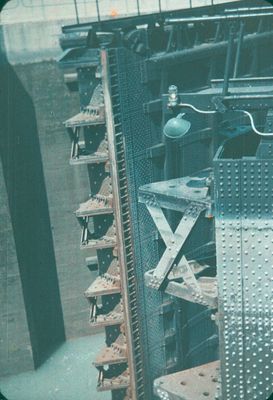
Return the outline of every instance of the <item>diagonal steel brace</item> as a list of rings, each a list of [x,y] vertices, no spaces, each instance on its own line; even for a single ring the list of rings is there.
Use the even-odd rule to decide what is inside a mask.
[[[151,286],[154,288],[159,289],[170,271],[177,256],[189,235],[199,217],[200,213],[205,209],[204,205],[196,204],[191,203],[185,210],[183,216],[174,233],[172,231],[161,208],[157,206],[146,205],[152,217],[154,222],[158,229],[167,247],[153,273],[153,277],[151,281]]]

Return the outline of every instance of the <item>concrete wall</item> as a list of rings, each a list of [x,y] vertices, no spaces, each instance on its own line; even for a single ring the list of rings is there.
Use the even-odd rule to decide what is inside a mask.
[[[11,0],[6,5],[0,14],[0,23],[2,27],[5,39],[5,44],[7,51],[7,56],[11,64],[35,62],[39,61],[50,60],[60,55],[59,38],[61,31],[61,26],[71,24],[77,23],[77,15],[80,22],[84,22],[97,20],[97,12],[95,0],[52,0]],[[163,11],[177,9],[189,8],[190,4],[194,7],[225,3],[228,1],[226,0],[138,0],[140,13],[150,13],[159,11],[159,1],[161,1],[161,7]],[[98,0],[98,4],[102,19],[107,19],[112,18],[111,13],[119,17],[132,15],[137,13],[137,0]],[[240,0],[228,0],[237,3]]]
[[[85,335],[91,333],[88,324],[88,305],[83,293],[91,280],[90,272],[85,265],[85,255],[79,248],[81,229],[73,213],[81,202],[87,199],[89,192],[87,170],[85,166],[69,166],[70,141],[63,124],[65,120],[77,112],[79,108],[78,95],[69,92],[63,82],[63,76],[55,61],[44,61],[44,62],[13,66],[14,70],[22,84],[33,100],[36,116],[44,173],[49,208],[49,212],[61,295],[66,334],[68,338]]]
[[[6,24],[19,22],[36,21],[47,21],[59,19],[71,19],[74,23],[77,21],[76,10],[81,23],[86,19],[97,18],[96,0],[11,0],[5,7],[1,16],[1,23]],[[159,9],[159,0],[98,0],[98,5],[100,13],[102,19],[106,19],[110,17],[113,12],[118,16],[136,14],[138,9],[137,2],[138,1],[140,13],[146,13],[157,12]],[[213,4],[219,4],[227,2],[227,0],[161,0],[161,6],[162,10],[169,10],[185,8],[202,6]],[[229,0],[235,2],[241,0]]]
[[[82,293],[90,285],[91,278],[90,273],[85,265],[85,255],[79,250],[80,236],[80,227],[73,213],[80,203],[86,199],[89,193],[87,170],[85,166],[73,167],[69,166],[70,141],[62,122],[79,111],[78,93],[70,93],[63,81],[63,75],[51,54],[61,54],[58,44],[52,46],[49,53],[50,40],[43,40],[48,28],[44,22],[44,29],[28,30],[28,24],[8,25],[10,35],[2,28],[0,33],[4,43],[0,65],[1,97],[0,107],[1,131],[1,158],[3,165],[3,172],[0,176],[1,187],[0,224],[1,250],[0,269],[0,316],[1,320],[0,335],[0,375],[15,373],[40,365],[47,357],[65,338],[77,337],[91,334],[88,322],[88,304]],[[21,52],[16,40],[24,30],[26,43],[30,37],[33,42],[41,45],[40,52],[32,51],[30,45]],[[55,29],[60,31],[60,25],[55,21]],[[7,197],[1,196],[7,187]]]
[[[12,227],[8,205],[8,199],[1,161],[0,166],[0,225],[0,241],[1,245],[0,252],[0,375],[5,375],[27,369],[32,369],[34,365],[32,356],[32,352],[25,308],[21,281]]]
[[[8,275],[12,268],[12,264],[6,263],[7,301],[10,295],[14,296],[12,306],[8,308],[7,325],[6,329],[12,332],[6,336],[7,347],[13,349],[7,355],[7,359],[1,354],[2,362],[8,364],[2,373],[7,373],[10,369],[11,362],[15,360],[13,352],[17,350],[12,346],[25,337],[24,347],[31,345],[31,350],[34,366],[39,366],[59,344],[65,340],[64,327],[53,243],[51,231],[47,197],[47,189],[45,183],[35,108],[31,97],[25,89],[5,57],[4,42],[0,36],[0,80],[1,94],[0,113],[1,127],[0,154],[3,172],[1,186],[5,185],[7,197],[4,205],[11,222],[12,232],[9,236],[14,238],[11,249],[3,247],[7,252],[16,253],[24,303],[21,302],[19,279],[16,270],[16,278],[8,280]],[[25,319],[18,318],[20,314],[24,315],[24,308],[26,316],[30,341],[21,331],[25,329]],[[25,362],[22,358],[22,366],[18,362],[13,366],[16,370],[20,369]],[[0,306],[5,313],[7,303],[3,302]],[[5,231],[5,227],[1,225],[1,231]]]

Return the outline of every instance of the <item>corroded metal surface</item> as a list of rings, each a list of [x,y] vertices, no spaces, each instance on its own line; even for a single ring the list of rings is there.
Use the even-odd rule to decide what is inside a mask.
[[[95,360],[94,363],[95,366],[110,365],[116,364],[123,363],[127,361],[127,349],[126,338],[124,334],[120,334],[116,340],[116,341],[111,344],[110,346],[105,348],[100,351]]]
[[[216,395],[219,376],[219,362],[213,362],[205,365],[176,373],[159,378],[154,382],[154,392],[161,400],[215,400],[215,393]]]
[[[121,292],[120,271],[119,265],[117,259],[114,259],[110,265],[106,273],[98,276],[92,283],[89,287],[85,292],[85,296],[88,298],[117,293]]]
[[[99,84],[94,91],[92,97],[88,106],[84,107],[82,111],[73,117],[69,119],[65,122],[65,126],[68,128],[74,127],[96,125],[105,124],[105,111],[103,93],[101,84]]]
[[[71,151],[70,164],[72,165],[87,164],[91,164],[106,163],[109,159],[107,142],[104,138],[97,147],[92,150],[88,150],[85,146],[85,141],[80,139],[80,135],[83,135],[83,132],[81,132],[81,128],[76,128],[72,130],[71,135],[72,139]]]
[[[100,249],[111,248],[116,246],[116,242],[115,227],[114,223],[108,228],[106,233],[100,237],[98,238],[94,237],[94,234],[90,233],[88,226],[89,219],[86,216],[84,223],[82,232],[81,245],[81,249]]]
[[[113,209],[109,200],[110,199],[101,196],[95,195],[88,200],[84,203],[81,203],[79,208],[75,213],[77,217],[80,217],[91,216],[99,214],[99,215],[112,213]]]
[[[76,155],[71,157],[70,162],[71,165],[90,164],[106,163],[109,159],[108,153],[106,151],[104,152],[98,152],[96,151],[91,154],[85,154],[85,152],[81,152]]]
[[[138,352],[140,352],[140,347],[139,316],[136,301],[136,283],[134,265],[132,254],[133,248],[131,234],[131,225],[125,161],[125,152],[119,114],[120,112],[119,95],[117,91],[117,64],[112,60],[111,51],[102,50],[101,56],[104,98],[106,110],[106,122],[110,160],[110,171],[111,175],[114,201],[113,203],[115,220],[115,232],[117,244],[115,251],[119,260],[122,292],[122,299],[124,318],[124,324],[121,329],[126,338],[127,347],[126,351],[127,355],[127,369],[121,376],[123,381],[130,387],[130,397],[134,400],[138,398],[137,392],[142,392],[143,371],[137,376],[137,368],[136,361],[140,359],[135,346],[138,345]]]
[[[86,106],[83,109],[80,113],[66,121],[65,124],[72,142],[71,149],[70,164],[73,165],[82,164],[103,163],[108,161],[109,157],[106,135],[103,131],[105,123],[105,111],[102,88],[101,84],[98,84],[93,93],[90,103]]]
[[[102,327],[122,324],[124,321],[124,315],[123,311],[124,309],[122,301],[120,301],[120,303],[111,311],[107,314],[101,314],[97,315],[97,307],[95,302],[95,306],[91,306],[90,317],[90,325],[93,327]]]
[[[79,209],[75,213],[77,217],[83,217],[97,215],[112,213],[113,211],[113,203],[112,188],[111,181],[110,177],[106,177],[103,181],[99,189],[98,193],[92,196],[85,202],[80,204]]]
[[[120,375],[109,378],[104,378],[103,370],[100,372],[99,377],[97,389],[98,391],[115,390],[128,387],[130,383],[130,378],[129,371],[127,368],[125,371],[120,374]]]
[[[101,107],[101,110],[93,107],[87,106],[86,106],[84,110],[76,115],[65,122],[66,127],[68,128],[77,126],[78,127],[83,126],[98,125],[103,124],[105,123],[104,110],[104,106]]]

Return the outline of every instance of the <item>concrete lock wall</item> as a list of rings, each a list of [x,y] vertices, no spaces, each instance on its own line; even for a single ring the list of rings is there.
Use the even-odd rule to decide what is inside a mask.
[[[76,22],[76,7],[80,23],[87,19],[97,19],[97,13],[96,0],[11,0],[5,7],[2,13],[1,20],[3,24],[19,22],[19,23],[33,21],[53,21],[57,19],[67,20],[71,19]],[[137,13],[139,7],[140,13],[150,13],[159,11],[159,0],[98,0],[98,5],[101,18],[105,19],[113,16],[132,15]],[[161,0],[161,7],[163,11],[187,8],[191,7],[206,6],[212,4],[219,4],[227,2],[227,0]],[[241,0],[228,0],[236,2]]]
[[[69,93],[54,57],[62,53],[57,43],[62,21],[56,21],[51,23],[11,23],[1,26],[1,104],[0,108],[1,120],[1,175],[0,231],[1,243],[0,274],[0,375],[12,374],[39,366],[65,338],[72,338],[90,334],[88,323],[88,304],[83,294],[91,279],[90,272],[85,266],[85,257],[79,250],[80,236],[80,227],[73,213],[78,207],[79,203],[87,199],[89,192],[87,170],[83,167],[74,167],[69,166],[70,142],[62,122],[77,113],[79,108],[78,94]]]

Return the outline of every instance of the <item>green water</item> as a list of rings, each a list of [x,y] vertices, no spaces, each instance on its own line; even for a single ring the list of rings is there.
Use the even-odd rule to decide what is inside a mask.
[[[111,397],[109,392],[96,393],[96,385],[98,373],[96,369],[92,366],[92,361],[97,353],[104,345],[104,334],[95,335],[68,341],[63,345],[37,370],[19,374],[15,376],[0,378],[0,386],[2,393],[6,396],[8,400],[110,400]]]

